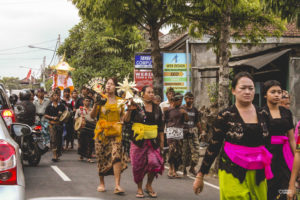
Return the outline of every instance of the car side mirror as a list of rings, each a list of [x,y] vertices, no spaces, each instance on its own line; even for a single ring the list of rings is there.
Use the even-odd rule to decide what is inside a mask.
[[[13,135],[14,136],[19,136],[17,137],[29,135],[32,132],[31,127],[25,124],[17,123],[13,123],[11,126],[11,132]]]

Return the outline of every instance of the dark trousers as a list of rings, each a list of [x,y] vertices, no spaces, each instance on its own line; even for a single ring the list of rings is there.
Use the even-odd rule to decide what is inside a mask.
[[[52,150],[57,156],[58,157],[62,155],[62,139],[63,129],[62,125],[58,124],[51,124],[49,125],[50,139],[50,147]]]

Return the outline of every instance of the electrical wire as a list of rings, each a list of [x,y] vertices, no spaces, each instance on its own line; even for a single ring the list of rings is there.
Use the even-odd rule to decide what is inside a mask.
[[[24,48],[24,47],[28,48],[28,45],[23,45],[25,46],[20,46],[12,48],[4,49],[0,49],[0,53],[2,51],[8,51],[20,48]],[[45,42],[34,43],[33,45],[43,44],[46,43],[58,40],[56,39],[51,39],[53,40],[43,41]]]
[[[51,60],[49,64],[47,65],[50,66],[53,60],[55,55],[56,55],[57,45],[58,47],[58,42],[57,40],[54,52]]]

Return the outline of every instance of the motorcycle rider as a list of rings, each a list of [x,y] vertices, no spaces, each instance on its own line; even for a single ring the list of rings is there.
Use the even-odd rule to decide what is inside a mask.
[[[31,100],[31,94],[30,90],[26,89],[23,89],[19,94],[19,100],[21,100],[17,102],[15,106],[16,120],[18,123],[22,123],[26,124],[30,126],[33,126],[35,122],[36,109],[34,105],[30,100]]]
[[[46,108],[50,103],[50,100],[43,97],[45,92],[43,88],[41,88],[37,90],[37,99],[34,100],[33,104],[35,105],[36,109],[36,121],[37,125],[41,125],[42,127],[42,133],[45,140],[45,144],[47,144],[50,140],[50,136],[48,130],[48,122],[45,118],[44,116]]]
[[[41,122],[45,121],[45,116],[44,118],[45,111],[47,106],[49,105],[50,101],[49,99],[45,99],[44,96],[44,90],[45,89],[41,88],[37,90],[37,99],[34,100],[33,104],[35,105],[36,109],[37,116],[36,119],[37,121],[41,121]]]

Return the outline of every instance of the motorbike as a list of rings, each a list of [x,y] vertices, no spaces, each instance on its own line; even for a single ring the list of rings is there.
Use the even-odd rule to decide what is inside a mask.
[[[21,151],[21,156],[22,162],[27,161],[30,166],[37,166],[41,160],[41,156],[48,151],[49,148],[44,144],[44,140],[41,134],[41,129],[42,129],[40,125],[36,125],[32,127],[29,126],[24,124],[13,124],[12,129],[12,131],[13,137],[20,147]],[[18,135],[16,130],[19,128],[20,130]]]

